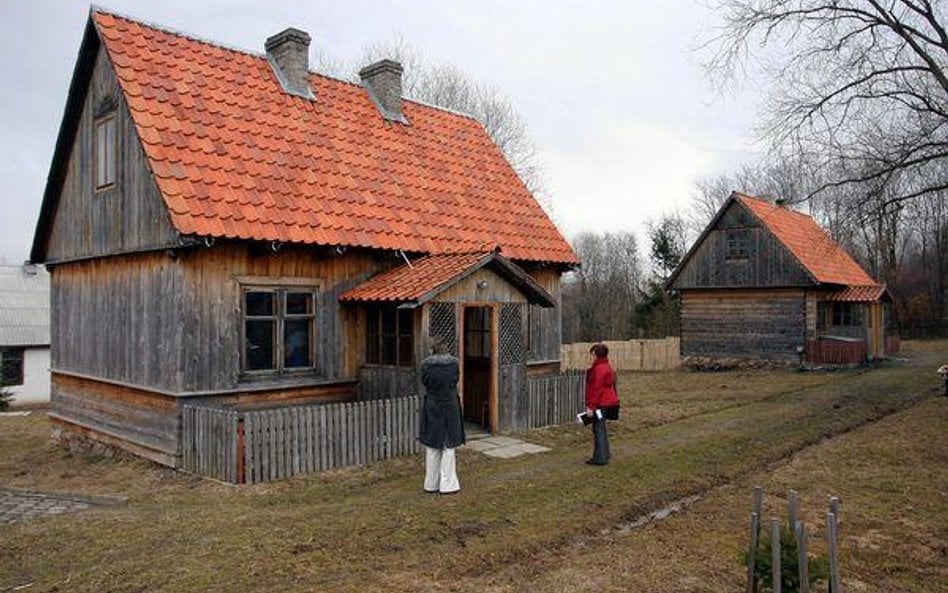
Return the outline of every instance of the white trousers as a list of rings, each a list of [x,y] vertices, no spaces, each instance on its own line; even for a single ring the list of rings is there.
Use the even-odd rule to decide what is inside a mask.
[[[426,466],[424,490],[428,492],[453,493],[459,491],[460,487],[456,471],[456,460],[455,449],[451,448],[441,449],[426,447]]]

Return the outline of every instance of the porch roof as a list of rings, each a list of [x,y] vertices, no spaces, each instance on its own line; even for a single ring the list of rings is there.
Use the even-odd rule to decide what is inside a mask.
[[[877,285],[853,286],[847,286],[826,295],[825,300],[836,302],[876,302],[882,300],[887,300],[890,298],[885,284]]]
[[[460,282],[482,268],[489,267],[522,292],[530,302],[545,307],[555,307],[555,299],[522,269],[496,251],[484,252],[448,253],[426,256],[416,261],[404,264],[376,275],[339,296],[339,302],[385,302],[415,305],[420,305],[431,300],[444,291]]]

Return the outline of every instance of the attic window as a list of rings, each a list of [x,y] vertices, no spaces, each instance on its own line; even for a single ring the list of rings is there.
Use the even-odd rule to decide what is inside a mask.
[[[116,181],[117,143],[116,123],[117,119],[114,112],[99,118],[95,122],[94,182],[96,191],[106,189],[114,186]]]
[[[727,230],[726,239],[726,259],[731,260],[747,259],[749,256],[749,251],[750,235],[749,230],[745,229]]]

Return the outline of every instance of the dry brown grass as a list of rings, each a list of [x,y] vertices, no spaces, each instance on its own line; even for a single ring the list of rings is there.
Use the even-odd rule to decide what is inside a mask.
[[[741,589],[737,559],[752,484],[761,482],[770,494],[797,488],[809,513],[820,510],[829,491],[844,500],[844,564],[852,590],[937,591],[929,583],[944,584],[945,551],[932,543],[945,541],[945,400],[936,398],[938,383],[926,368],[948,352],[948,342],[907,350],[908,362],[890,363],[874,370],[827,373],[764,372],[704,374],[686,373],[623,375],[623,420],[613,426],[614,461],[606,468],[586,468],[589,434],[573,426],[535,431],[529,438],[554,446],[553,452],[507,460],[490,459],[467,450],[460,453],[463,493],[454,497],[431,497],[420,493],[420,458],[407,459],[265,485],[235,488],[197,479],[136,461],[71,456],[47,444],[48,427],[42,417],[0,419],[0,483],[22,487],[129,495],[129,506],[27,522],[5,528],[0,539],[0,589],[33,582],[28,591],[554,591],[723,591]],[[696,491],[707,494],[685,513],[624,535],[613,528],[625,520]],[[901,540],[922,559],[920,566],[906,569],[889,540]],[[926,512],[891,514],[909,505]]]

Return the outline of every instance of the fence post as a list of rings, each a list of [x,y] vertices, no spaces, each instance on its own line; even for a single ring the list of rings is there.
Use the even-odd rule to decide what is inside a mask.
[[[756,593],[756,559],[758,544],[759,515],[756,513],[751,513],[751,517],[749,535],[750,542],[749,547],[747,570],[747,576],[746,593]]]
[[[841,593],[840,589],[838,559],[837,534],[837,523],[835,514],[831,513],[827,513],[826,518],[826,524],[827,544],[829,560],[829,593]]]
[[[790,489],[788,496],[788,527],[791,533],[795,533],[794,532],[798,517],[798,493],[794,490]]]
[[[780,528],[780,519],[777,517],[771,517],[771,561],[772,583],[772,589],[773,593],[781,593],[782,590],[781,585],[781,551]]]
[[[807,535],[805,529],[805,525],[802,521],[798,521],[795,526],[795,535],[797,543],[799,579],[800,583],[800,593],[809,593],[809,580],[807,547]]]

